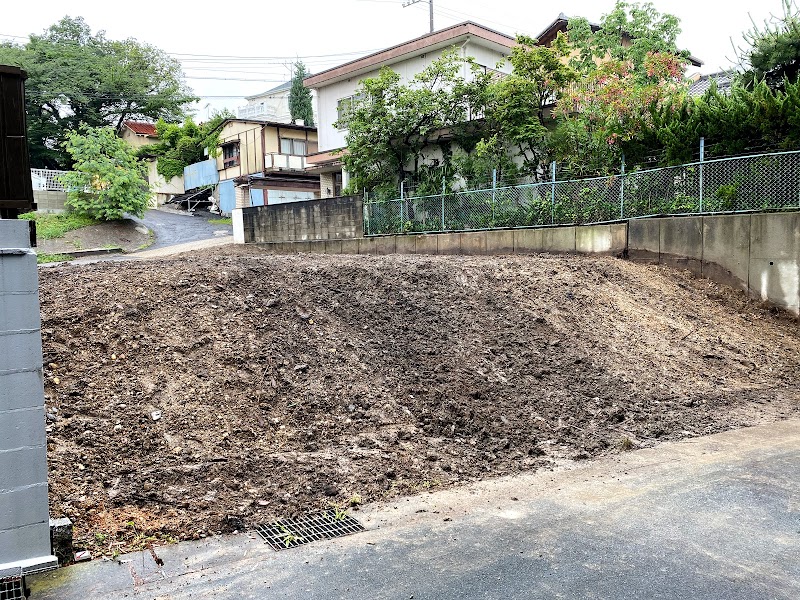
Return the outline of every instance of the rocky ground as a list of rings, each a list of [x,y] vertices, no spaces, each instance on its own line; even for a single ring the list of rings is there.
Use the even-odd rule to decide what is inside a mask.
[[[748,300],[743,294],[679,272],[612,259],[570,256],[480,257],[266,255],[252,248],[228,247],[171,259],[61,267],[40,272],[52,517],[70,516],[76,526],[76,545],[109,555],[165,541],[194,538],[245,528],[255,523],[330,506],[347,506],[556,464],[790,416],[800,411],[798,321]]]

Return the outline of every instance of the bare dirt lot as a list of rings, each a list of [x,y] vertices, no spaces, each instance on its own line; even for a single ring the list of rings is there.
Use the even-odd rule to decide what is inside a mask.
[[[255,249],[230,247],[173,259],[54,268],[41,273],[52,517],[69,516],[76,524],[76,545],[109,554],[167,540],[198,538],[317,508],[383,499],[477,479],[552,466],[565,459],[577,459],[783,418],[800,412],[800,340],[797,321],[753,303],[741,293],[674,271],[606,258],[545,255],[507,258],[425,257],[268,256]]]

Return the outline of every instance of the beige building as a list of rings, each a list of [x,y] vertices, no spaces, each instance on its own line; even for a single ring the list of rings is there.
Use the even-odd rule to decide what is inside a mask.
[[[147,180],[151,188],[152,193],[150,203],[152,207],[162,205],[176,195],[184,193],[183,177],[174,177],[168,181],[157,172],[157,158],[147,158]],[[130,145],[137,149],[159,142],[155,126],[151,123],[135,121],[124,121],[120,129],[120,137]]]
[[[234,186],[245,184],[250,186],[250,204],[254,206],[311,200],[319,197],[319,175],[307,171],[306,156],[318,150],[317,128],[293,124],[244,119],[228,119],[220,125],[220,149],[216,159],[219,176],[218,201],[222,213],[230,213],[235,205]]]

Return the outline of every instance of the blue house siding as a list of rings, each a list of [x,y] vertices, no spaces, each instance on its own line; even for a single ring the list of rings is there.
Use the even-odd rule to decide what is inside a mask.
[[[219,176],[216,159],[208,159],[208,160],[190,165],[184,168],[184,189],[190,190],[209,185],[216,185],[219,181]]]
[[[233,209],[235,208],[235,192],[234,181],[232,179],[219,182],[219,199],[220,211],[225,214],[231,214]]]

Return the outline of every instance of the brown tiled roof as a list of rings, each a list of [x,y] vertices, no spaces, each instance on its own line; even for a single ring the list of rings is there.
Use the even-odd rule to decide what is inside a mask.
[[[409,54],[418,53],[432,46],[450,43],[454,40],[466,35],[473,36],[483,39],[510,51],[516,44],[515,38],[469,21],[467,21],[420,37],[410,41],[394,46],[307,77],[303,82],[306,87],[315,88],[326,84],[332,80],[350,75],[356,72],[389,64]]]
[[[143,135],[153,137],[157,137],[156,129],[154,124],[145,122],[131,121],[125,121],[124,124],[125,126],[135,133],[139,135]]]

